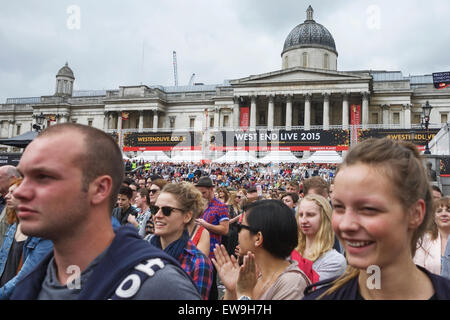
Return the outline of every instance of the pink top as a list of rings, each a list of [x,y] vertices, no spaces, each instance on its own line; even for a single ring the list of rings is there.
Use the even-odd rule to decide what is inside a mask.
[[[441,238],[439,233],[436,240],[431,240],[431,233],[426,233],[423,239],[423,242],[421,247],[417,249],[415,255],[413,259],[415,264],[423,267],[429,271],[440,276],[441,272]]]

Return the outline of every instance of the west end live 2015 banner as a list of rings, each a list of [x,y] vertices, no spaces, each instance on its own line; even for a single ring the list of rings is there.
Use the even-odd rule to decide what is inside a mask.
[[[230,151],[234,150],[257,151],[282,150],[299,151],[306,151],[329,150],[341,151],[349,149],[349,130],[344,130],[258,130],[254,131],[226,131],[212,132],[211,136],[210,151]]]
[[[230,151],[235,150],[258,151],[280,150],[299,151],[311,151],[326,150],[343,151],[349,149],[350,141],[350,130],[331,129],[333,130],[267,130],[245,131],[224,131],[210,132],[210,151]],[[130,132],[123,135],[123,151],[141,151],[152,150],[156,151],[189,150],[202,150],[204,132],[148,132],[142,133]],[[425,129],[358,129],[358,141],[373,137],[378,138],[386,137],[390,139],[414,142],[422,151],[426,143],[427,133]],[[439,129],[429,129],[429,136],[430,140],[436,135]]]

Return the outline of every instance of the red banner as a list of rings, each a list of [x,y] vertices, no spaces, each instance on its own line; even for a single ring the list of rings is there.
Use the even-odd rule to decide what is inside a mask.
[[[240,110],[240,127],[244,129],[248,129],[249,123],[249,107],[241,107]]]
[[[360,125],[361,123],[361,106],[359,105],[351,105],[351,125]]]
[[[359,105],[351,105],[351,122],[350,124],[352,125],[351,130],[351,136],[352,141],[357,142],[358,142],[358,133],[359,129],[358,127],[361,123],[361,106]]]

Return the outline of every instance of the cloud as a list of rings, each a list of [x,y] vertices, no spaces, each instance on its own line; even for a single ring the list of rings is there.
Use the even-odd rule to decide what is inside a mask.
[[[218,84],[228,80],[281,69],[281,53],[285,39],[291,30],[306,19],[306,8],[311,4],[314,9],[314,18],[332,33],[338,50],[338,69],[343,71],[376,69],[401,71],[405,74],[424,74],[450,70],[448,57],[450,33],[447,24],[450,8],[448,1],[438,0],[431,3],[418,0],[399,0],[395,1],[377,0],[348,1],[230,0],[126,1],[48,0],[3,2],[0,18],[0,104],[8,97],[25,97],[54,94],[56,72],[67,61],[75,73],[75,89],[117,89],[122,85],[133,85],[143,83],[149,85],[174,85],[172,51],[177,51],[179,85],[187,84],[192,74],[196,74],[195,82]],[[80,8],[80,29],[68,29],[67,22],[74,15],[66,11],[72,4]]]

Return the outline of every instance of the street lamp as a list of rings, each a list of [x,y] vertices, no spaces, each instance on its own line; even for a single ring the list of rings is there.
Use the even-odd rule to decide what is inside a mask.
[[[422,105],[423,114],[423,118],[425,123],[426,133],[426,145],[424,154],[431,154],[429,147],[429,129],[428,131],[430,116],[432,107],[429,103],[429,101],[426,101],[426,103],[423,107]]]
[[[44,114],[41,111],[40,115],[37,115],[35,116],[37,124],[35,124],[31,127],[34,129],[38,132],[40,132],[42,128],[45,118]]]

